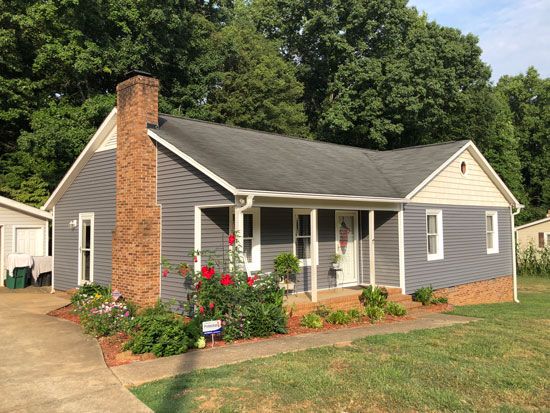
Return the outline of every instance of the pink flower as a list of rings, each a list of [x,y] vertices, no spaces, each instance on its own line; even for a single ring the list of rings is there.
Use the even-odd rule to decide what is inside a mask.
[[[203,306],[200,306],[199,309],[200,314],[204,314],[205,310]]]
[[[169,273],[169,269],[168,268],[164,268],[162,271],[162,275],[163,277],[167,277]]]
[[[194,262],[198,262],[198,258],[195,254],[194,258]]]
[[[234,284],[234,282],[232,279],[230,274],[226,274],[222,276],[220,281],[221,285],[226,286],[228,286]]]
[[[254,283],[256,279],[257,278],[249,276],[247,279],[247,283],[249,286],[253,286]]]
[[[229,235],[228,239],[229,245],[233,246],[235,242],[236,238],[234,234],[233,233]]]
[[[124,313],[124,317],[129,317],[130,314],[129,311],[127,311]]]
[[[209,306],[210,310],[213,310],[215,306],[213,302],[210,302]]]

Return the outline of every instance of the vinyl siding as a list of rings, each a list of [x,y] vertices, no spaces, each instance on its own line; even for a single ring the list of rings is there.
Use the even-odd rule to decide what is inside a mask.
[[[116,178],[116,154],[114,149],[96,152],[81,171],[74,181],[55,206],[55,221],[54,266],[55,288],[61,290],[78,287],[78,228],[70,229],[68,223],[79,218],[79,213],[94,212],[94,282],[104,285],[110,284],[112,268],[112,232],[115,226]]]
[[[16,210],[4,206],[0,206],[0,227],[2,227],[2,238],[0,238],[0,280],[5,279],[5,268],[7,261],[7,256],[14,251],[14,227],[22,226],[42,228],[43,240],[43,249],[44,255],[48,255],[48,235],[49,227],[47,219],[41,218]]]
[[[429,203],[476,206],[477,205],[482,205],[508,207],[508,202],[504,196],[491,180],[474,158],[469,150],[465,150],[458,158],[453,161],[444,169],[416,195],[412,198],[412,202],[423,203]],[[462,175],[460,167],[464,160],[467,165],[467,171],[466,175]]]
[[[192,260],[187,254],[194,249],[194,206],[232,203],[234,199],[233,195],[201,172],[159,144],[157,154],[158,169],[157,196],[162,209],[162,226],[161,255],[172,263],[186,262],[192,266]],[[161,289],[161,295],[163,299],[186,299],[189,285],[185,285],[180,276],[174,271],[168,277],[162,278]],[[208,222],[209,217],[205,217],[204,212],[202,217],[204,239],[203,249],[216,240],[219,234],[216,229],[212,233],[212,227]]]
[[[388,286],[399,286],[399,253],[398,230],[398,217],[397,212],[387,211],[375,211],[375,266],[376,284]]]
[[[509,208],[441,205],[442,204],[407,204],[404,208],[405,266],[405,274],[406,292],[411,293],[421,287],[431,285],[435,288],[449,287],[458,285],[512,274],[512,244],[510,212]],[[444,259],[427,262],[426,232],[426,209],[442,209],[443,227]],[[486,211],[498,211],[499,253],[495,254],[488,254],[486,249],[485,216]]]

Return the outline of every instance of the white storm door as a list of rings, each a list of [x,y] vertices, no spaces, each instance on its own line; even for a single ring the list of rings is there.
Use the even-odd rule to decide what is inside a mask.
[[[84,213],[79,215],[79,250],[78,269],[79,285],[91,282],[93,282],[94,246],[94,213]]]
[[[342,256],[341,264],[342,272],[341,281],[343,285],[356,285],[358,281],[358,217],[357,212],[349,211],[336,211],[335,215],[336,219],[336,253]]]

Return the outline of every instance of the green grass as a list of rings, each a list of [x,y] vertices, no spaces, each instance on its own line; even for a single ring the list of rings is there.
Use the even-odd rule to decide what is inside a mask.
[[[520,282],[520,305],[512,303],[458,307],[453,314],[480,317],[483,321],[439,329],[371,337],[357,341],[348,347],[329,347],[256,360],[209,370],[204,370],[134,388],[134,394],[157,412],[216,411],[344,411],[348,412],[371,411],[489,411],[511,412],[540,410],[550,412],[550,279],[522,278]]]

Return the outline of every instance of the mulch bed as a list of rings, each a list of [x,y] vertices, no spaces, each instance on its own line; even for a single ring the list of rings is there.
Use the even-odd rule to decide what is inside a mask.
[[[251,343],[291,336],[303,334],[324,332],[333,330],[355,328],[370,326],[382,323],[390,323],[416,319],[415,315],[424,312],[444,312],[452,310],[454,306],[447,304],[437,304],[419,308],[403,317],[387,316],[379,323],[372,324],[368,318],[364,317],[359,321],[343,325],[332,324],[325,322],[323,328],[315,329],[304,327],[300,325],[301,317],[295,316],[289,318],[288,323],[288,330],[287,334],[276,334],[271,336],[237,340],[230,343],[225,342],[219,337],[215,337],[215,347],[224,347],[230,345],[237,345],[245,343]],[[137,361],[149,360],[156,358],[152,353],[134,355],[129,351],[124,351],[123,346],[129,340],[129,336],[125,333],[118,333],[112,336],[97,338],[103,353],[104,359],[107,366],[112,367],[131,363]],[[49,312],[48,315],[64,319],[80,325],[79,315],[74,313],[72,303],[66,306]],[[207,337],[207,346],[211,347],[211,339]]]

